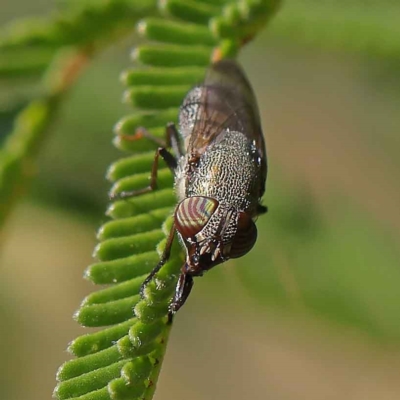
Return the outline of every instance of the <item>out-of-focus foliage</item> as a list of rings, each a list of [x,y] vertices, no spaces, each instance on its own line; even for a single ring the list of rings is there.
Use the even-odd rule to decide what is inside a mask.
[[[376,1],[372,0],[341,0],[337,1],[329,0],[287,0],[281,12],[271,26],[270,32],[277,37],[283,37],[290,41],[294,41],[322,48],[332,48],[374,56],[379,56],[398,61],[400,50],[400,27],[399,23],[400,3],[393,0]]]
[[[0,85],[7,85],[12,80],[12,90],[6,90],[0,100],[0,104],[6,104],[6,109],[15,109],[23,102],[26,106],[15,119],[14,126],[6,133],[1,150],[0,167],[0,191],[2,198],[0,210],[0,225],[3,224],[13,204],[23,191],[27,181],[35,168],[34,160],[39,147],[54,117],[60,101],[75,82],[78,76],[91,57],[110,43],[132,31],[134,23],[142,16],[151,14],[155,11],[156,1],[150,0],[135,2],[124,0],[114,0],[103,2],[90,1],[60,9],[45,17],[35,17],[31,19],[13,21],[0,31]]]
[[[271,211],[267,218],[260,218],[258,222],[259,232],[259,239],[263,246],[259,246],[244,259],[235,262],[239,277],[248,289],[250,294],[263,304],[279,307],[296,312],[311,313],[340,324],[358,329],[374,336],[381,341],[398,341],[400,337],[400,319],[393,317],[400,312],[400,293],[399,289],[400,275],[400,253],[398,245],[398,239],[391,237],[390,233],[382,234],[384,226],[373,220],[354,205],[349,207],[339,199],[332,209],[334,216],[329,222],[317,210],[313,200],[305,190],[276,185],[276,175],[269,189],[268,203]]]

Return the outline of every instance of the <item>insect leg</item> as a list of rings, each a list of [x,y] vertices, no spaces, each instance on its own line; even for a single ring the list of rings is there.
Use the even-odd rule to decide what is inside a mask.
[[[126,140],[138,140],[145,137],[161,146],[156,151],[152,167],[150,185],[146,188],[130,191],[126,191],[110,195],[110,200],[125,199],[153,191],[156,187],[157,183],[158,161],[160,155],[166,163],[170,170],[174,173],[177,167],[177,160],[165,147],[172,147],[176,155],[180,158],[183,153],[180,145],[179,134],[174,124],[169,122],[166,127],[166,142],[150,133],[145,127],[138,127],[134,135],[121,135],[122,138]]]
[[[153,269],[142,284],[140,290],[140,294],[142,299],[144,296],[144,290],[149,283],[154,277],[157,272],[159,271],[169,258],[170,256],[171,249],[175,235],[175,224],[173,224],[169,233],[164,251],[159,262]]]
[[[136,141],[145,138],[157,144],[161,147],[168,147],[167,142],[168,144],[168,137],[166,141],[150,133],[146,128],[142,127],[138,127],[133,135],[119,134],[118,137],[126,141]]]
[[[118,136],[124,140],[131,141],[141,140],[139,139],[146,138],[152,141],[157,144],[161,147],[167,148],[172,147],[175,155],[180,158],[183,154],[181,146],[180,136],[178,132],[174,123],[170,122],[171,123],[167,123],[165,131],[165,140],[162,139],[150,133],[146,128],[142,127],[137,128],[134,135],[128,135],[122,134]]]
[[[166,131],[167,147],[171,147],[178,158],[182,157],[184,155],[183,151],[181,147],[181,143],[179,134],[174,123],[168,123],[166,127]]]
[[[147,187],[140,189],[129,191],[125,191],[110,195],[110,200],[116,200],[125,199],[133,197],[150,192],[156,189],[157,185],[158,162],[160,156],[162,157],[172,172],[174,172],[177,166],[177,162],[175,158],[169,151],[162,147],[160,147],[156,150],[155,154],[151,172],[150,183]]]
[[[174,297],[170,304],[169,309],[169,321],[171,322],[174,314],[181,308],[187,299],[190,293],[193,286],[193,275],[188,274],[185,270],[186,263],[180,275],[176,288]]]

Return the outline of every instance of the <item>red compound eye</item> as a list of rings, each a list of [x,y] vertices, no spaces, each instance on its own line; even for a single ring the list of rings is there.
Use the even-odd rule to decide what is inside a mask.
[[[254,245],[256,241],[257,237],[257,229],[255,224],[249,215],[242,211],[239,215],[237,231],[234,238],[231,248],[229,256],[232,258],[237,258],[242,256],[248,252]]]
[[[218,201],[211,198],[199,196],[194,196],[183,200],[178,206],[175,212],[175,220],[176,228],[183,237],[188,238],[192,237],[202,230],[207,223],[214,212],[218,205]]]

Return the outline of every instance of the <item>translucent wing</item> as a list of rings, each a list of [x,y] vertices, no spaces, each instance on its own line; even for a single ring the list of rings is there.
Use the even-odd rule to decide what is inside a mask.
[[[244,134],[249,140],[255,144],[260,160],[260,175],[261,181],[260,196],[264,191],[264,184],[267,172],[267,161],[264,138],[262,133],[259,113],[255,97],[248,81],[240,67],[233,60],[221,60],[211,66],[206,75],[204,82],[190,91],[182,104],[180,115],[180,123],[181,131],[187,142],[187,152],[194,156],[201,156],[209,147],[218,143],[230,131],[238,131]]]

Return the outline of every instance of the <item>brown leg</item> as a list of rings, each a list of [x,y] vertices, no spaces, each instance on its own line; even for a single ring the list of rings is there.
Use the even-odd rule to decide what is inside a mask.
[[[146,138],[151,141],[157,144],[161,147],[167,148],[172,147],[177,157],[181,157],[184,154],[180,146],[180,137],[178,132],[174,123],[167,123],[165,131],[165,140],[162,139],[150,133],[146,128],[142,127],[138,127],[133,135],[127,135],[123,134],[119,135],[120,138],[127,141],[134,141]]]
[[[183,153],[180,147],[179,134],[173,122],[166,125],[166,142],[151,134],[146,128],[140,127],[137,129],[134,135],[121,135],[122,139],[132,141],[139,140],[144,137],[160,145],[155,154],[151,172],[151,177],[149,186],[138,190],[126,191],[110,195],[110,200],[116,200],[125,199],[150,192],[156,189],[157,183],[158,161],[160,156],[163,158],[170,170],[174,173],[177,167],[177,160],[165,147],[172,147],[175,154],[179,157],[181,157]]]
[[[173,150],[175,155],[179,158],[184,154],[182,150],[180,145],[181,143],[179,134],[174,123],[168,123],[166,127],[166,131],[167,147],[172,147]]]
[[[173,224],[173,225],[168,236],[166,245],[163,253],[159,262],[153,269],[142,284],[140,290],[140,294],[142,299],[144,296],[144,290],[146,287],[154,277],[157,272],[159,271],[169,258],[175,234],[175,224]]]
[[[169,323],[171,323],[174,315],[183,305],[186,301],[190,293],[193,286],[193,277],[185,271],[186,263],[180,275],[176,288],[174,297],[170,304],[169,309],[168,317]]]
[[[133,197],[150,192],[156,189],[157,185],[158,161],[160,156],[163,158],[169,168],[174,172],[177,166],[177,162],[173,155],[169,151],[161,147],[157,149],[155,154],[151,172],[150,183],[147,187],[140,189],[129,191],[125,191],[113,194],[110,195],[110,201],[126,199]]]
[[[162,147],[167,147],[167,145],[166,141],[150,133],[146,128],[142,127],[138,127],[133,135],[121,134],[117,135],[123,140],[128,141],[135,141],[140,140],[144,138],[146,138]]]

